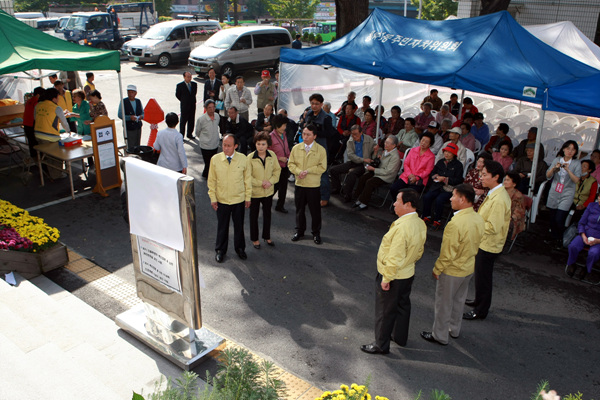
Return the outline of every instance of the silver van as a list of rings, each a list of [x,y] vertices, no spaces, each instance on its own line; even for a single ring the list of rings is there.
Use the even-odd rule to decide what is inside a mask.
[[[214,34],[203,44],[191,52],[188,63],[201,76],[212,67],[220,74],[227,74],[233,77],[238,71],[254,68],[259,69],[277,67],[281,47],[291,47],[291,36],[288,30],[280,27],[266,26],[257,26],[255,27],[241,27],[222,30]]]
[[[191,52],[190,39],[190,34],[194,31],[217,31],[221,29],[218,21],[214,20],[195,21],[173,20],[154,25],[147,30],[141,38],[134,39],[125,43],[122,48],[123,52],[127,55],[130,61],[134,61],[139,65],[144,65],[147,63],[157,63],[160,67],[165,68],[169,66],[172,62],[186,60]]]

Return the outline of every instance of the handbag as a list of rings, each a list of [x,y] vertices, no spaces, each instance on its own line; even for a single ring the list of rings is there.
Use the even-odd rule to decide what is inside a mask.
[[[216,109],[219,110],[224,110],[224,102],[221,100],[217,100],[215,103]]]
[[[563,235],[562,243],[564,248],[568,248],[569,245],[577,235],[578,233],[578,229],[577,224],[571,224],[565,231]]]

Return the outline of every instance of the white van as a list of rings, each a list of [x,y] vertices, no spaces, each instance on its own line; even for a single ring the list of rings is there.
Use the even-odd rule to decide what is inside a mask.
[[[192,21],[174,20],[157,24],[148,29],[141,38],[134,39],[125,43],[122,48],[123,52],[127,55],[130,61],[134,61],[139,65],[144,65],[147,63],[157,63],[160,67],[165,68],[169,66],[172,62],[186,60],[191,52],[190,39],[190,34],[194,31],[217,31],[221,29],[218,21],[214,20]]]
[[[239,71],[254,68],[259,69],[277,67],[279,63],[279,56],[281,47],[291,47],[291,36],[288,30],[280,27],[266,26],[258,26],[254,27],[241,27],[222,30],[214,34],[201,46],[191,52],[188,63],[201,76],[212,67],[220,74],[226,74],[232,77]]]

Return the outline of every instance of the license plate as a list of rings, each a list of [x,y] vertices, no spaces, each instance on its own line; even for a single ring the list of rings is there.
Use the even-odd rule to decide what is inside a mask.
[[[141,59],[138,57],[134,57],[134,61],[137,62]]]

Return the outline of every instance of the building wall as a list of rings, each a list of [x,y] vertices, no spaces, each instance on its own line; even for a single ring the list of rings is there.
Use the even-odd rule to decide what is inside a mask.
[[[508,10],[518,23],[522,25],[545,24],[569,20],[590,39],[594,41],[597,35],[598,22],[600,11],[600,0],[512,0]],[[458,15],[459,18],[467,18],[479,15],[481,4],[479,0],[459,0]]]

